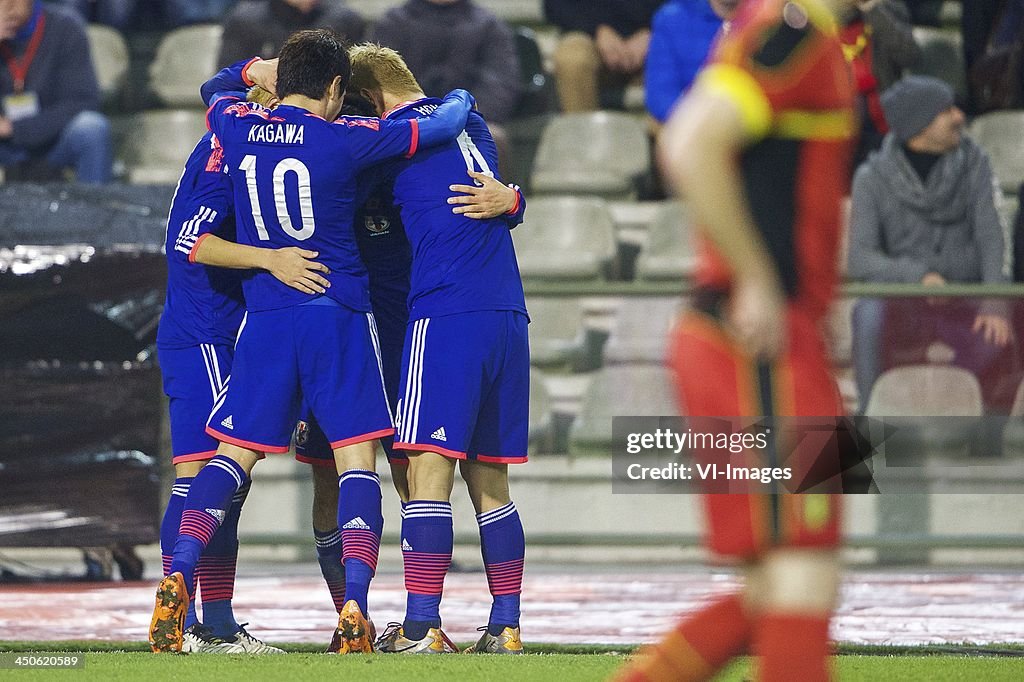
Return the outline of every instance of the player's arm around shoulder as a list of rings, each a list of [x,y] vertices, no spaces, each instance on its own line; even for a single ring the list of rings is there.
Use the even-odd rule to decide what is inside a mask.
[[[238,244],[209,233],[196,243],[189,256],[190,261],[210,266],[231,269],[259,269],[267,271],[277,279],[288,286],[308,294],[323,294],[331,283],[322,275],[330,273],[328,267],[313,260],[319,253],[295,247],[272,249]]]

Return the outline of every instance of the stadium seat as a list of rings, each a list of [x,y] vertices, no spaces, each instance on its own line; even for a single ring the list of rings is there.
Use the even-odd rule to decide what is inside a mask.
[[[91,58],[100,88],[102,97],[105,102],[115,99],[124,85],[129,67],[129,51],[126,41],[118,31],[108,26],[97,24],[89,24],[87,30]]]
[[[159,44],[155,58],[149,69],[149,86],[164,105],[172,107],[203,107],[199,87],[216,72],[220,65],[216,64],[221,42],[222,28],[216,24],[202,24],[176,29],[167,34]]]
[[[543,375],[531,369],[530,379],[529,420],[528,430],[530,445],[542,452],[548,452],[553,449],[554,421],[552,400],[545,383]]]
[[[635,197],[639,179],[649,171],[650,163],[649,143],[645,126],[640,118],[619,112],[600,111],[596,112],[565,114],[553,118],[543,131],[534,163],[531,186],[534,193],[559,194],[587,194],[613,198]]]
[[[665,362],[669,335],[680,310],[680,301],[677,297],[657,298],[633,298],[623,300],[616,315],[614,325],[604,351],[605,362],[610,364],[639,363],[661,364]]]
[[[543,57],[534,31],[528,27],[518,26],[513,28],[520,71],[520,96],[516,111],[516,117],[528,117],[548,112],[553,101],[553,88],[552,81],[545,71]]]
[[[611,216],[604,201],[596,197],[541,197],[531,200],[523,224],[513,231],[520,270],[523,277],[529,279],[594,281],[611,272],[617,248]]]
[[[186,160],[199,140],[207,131],[204,113],[200,110],[153,110],[131,116],[124,127],[124,140],[119,153],[129,169],[128,181],[133,184],[176,184]]]
[[[865,415],[880,418],[895,427],[894,434],[886,442],[887,459],[896,455],[907,461],[921,460],[929,456],[943,456],[958,457],[968,455],[983,409],[980,385],[975,376],[965,369],[946,365],[914,365],[890,369],[881,375],[872,389]]]
[[[994,172],[1004,193],[1016,194],[1020,186],[1024,181],[1024,110],[990,112],[978,117],[971,123],[970,134],[974,139],[989,155]]]
[[[609,365],[598,372],[584,396],[581,411],[570,428],[569,451],[571,455],[610,455],[613,441],[613,417],[624,416],[672,416],[678,414],[669,370],[661,364]]]
[[[1022,381],[1017,390],[1010,414],[1003,432],[1003,452],[1006,457],[1024,457],[1024,381]]]
[[[686,207],[678,202],[671,201],[663,203],[648,229],[647,243],[637,260],[637,275],[644,280],[678,280],[689,277],[692,273],[696,264],[696,256],[693,246],[693,238]]]
[[[584,353],[585,339],[583,325],[583,310],[578,298],[531,298],[527,302],[531,323],[529,327],[531,364],[540,367],[570,366]]]
[[[962,38],[957,30],[918,26],[913,28],[914,39],[921,48],[921,58],[916,66],[911,69],[911,73],[936,77],[946,82],[953,88],[959,102],[967,101],[967,81],[962,46]]]

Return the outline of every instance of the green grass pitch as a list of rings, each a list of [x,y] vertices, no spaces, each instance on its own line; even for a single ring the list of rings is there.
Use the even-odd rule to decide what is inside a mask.
[[[486,682],[510,678],[521,682],[566,682],[604,680],[628,659],[629,648],[536,646],[533,654],[520,657],[482,656],[332,656],[316,653],[309,645],[291,645],[287,655],[262,657],[194,655],[186,656],[149,654],[139,643],[55,642],[0,642],[0,652],[86,652],[85,669],[0,671],[0,678],[15,680],[128,680],[188,682],[206,680],[251,682],[258,680],[349,679],[367,681],[429,682],[433,681]],[[1024,651],[1018,648],[968,647],[894,648],[874,647],[844,647],[835,661],[839,681],[869,681],[1018,681],[1024,679]],[[751,679],[749,661],[738,661],[721,676],[723,681],[734,682]]]

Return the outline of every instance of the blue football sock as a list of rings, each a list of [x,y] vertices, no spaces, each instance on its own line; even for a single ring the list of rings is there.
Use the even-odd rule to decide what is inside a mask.
[[[223,522],[207,546],[199,561],[199,575],[198,579],[202,601],[203,623],[213,630],[214,635],[225,638],[232,636],[240,629],[233,613],[232,602],[236,573],[238,550],[238,526],[241,510],[250,488],[251,483],[247,481],[232,497],[232,502]]]
[[[511,501],[502,507],[477,515],[477,519],[480,530],[481,547],[489,588],[492,595],[492,606],[488,623],[488,631],[493,635],[499,635],[505,627],[519,627],[520,605],[525,552],[525,538],[522,524],[515,504]]]
[[[218,455],[205,466],[194,479],[184,505],[181,524],[175,544],[169,573],[182,572],[187,586],[195,586],[196,569],[200,556],[227,515],[233,495],[248,482],[248,476],[242,467],[226,456]],[[191,587],[193,598],[195,590]]]
[[[439,610],[445,577],[450,567],[453,547],[453,521],[451,503],[440,501],[409,501],[403,510],[402,545],[407,595],[407,608],[403,629],[406,637],[417,640],[422,639],[429,628],[442,626]]]
[[[327,531],[319,531],[314,529],[318,561],[323,577],[331,595],[336,612],[340,612],[345,602],[345,570],[342,560],[342,538],[341,531],[337,527]]]
[[[184,504],[194,477],[178,477],[174,482],[171,495],[167,503],[160,530],[160,539],[162,559],[162,569],[165,575],[169,575],[174,545],[179,531]],[[198,622],[195,600],[191,599],[189,604],[185,624],[186,629]]]
[[[342,538],[342,557],[345,573],[345,599],[356,601],[364,615],[368,615],[367,598],[369,586],[376,569],[383,526],[380,483],[378,475],[374,471],[360,470],[349,470],[342,475],[339,482],[338,522]]]

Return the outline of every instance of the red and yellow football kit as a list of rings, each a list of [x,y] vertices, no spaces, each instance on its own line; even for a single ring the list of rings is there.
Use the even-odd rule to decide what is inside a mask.
[[[847,193],[851,139],[855,128],[854,87],[832,15],[817,0],[748,2],[719,44],[701,79],[702,85],[730,98],[740,109],[751,140],[737,159],[757,230],[767,246],[787,296],[785,352],[768,364],[745,355],[721,324],[729,301],[732,272],[708,242],[700,244],[695,305],[675,329],[670,354],[684,415],[732,417],[840,416],[843,408],[827,359],[820,325],[832,299],[837,277],[841,198]],[[839,509],[832,495],[705,494],[711,549],[719,555],[752,560],[769,548],[783,546],[832,547],[838,543]],[[718,453],[696,451],[697,460],[713,461]]]

